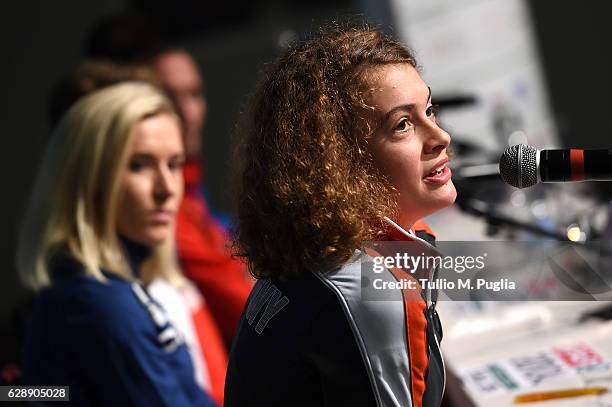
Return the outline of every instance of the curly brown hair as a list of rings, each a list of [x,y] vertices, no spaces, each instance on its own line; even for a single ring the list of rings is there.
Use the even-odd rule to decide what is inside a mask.
[[[363,112],[373,109],[364,103],[363,91],[373,67],[388,64],[407,63],[416,67],[414,56],[404,46],[377,31],[367,28],[340,29],[336,28],[289,48],[271,64],[261,80],[245,112],[239,131],[241,138],[237,151],[238,162],[236,204],[237,225],[234,234],[235,255],[247,258],[250,272],[257,278],[272,278],[285,279],[309,271],[329,271],[340,266],[348,260],[363,241],[380,239],[386,231],[384,216],[394,216],[397,210],[396,193],[376,167],[365,146],[373,124]]]

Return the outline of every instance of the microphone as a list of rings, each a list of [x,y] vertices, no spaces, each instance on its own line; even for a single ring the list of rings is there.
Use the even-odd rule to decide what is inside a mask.
[[[602,149],[589,150],[575,149],[538,150],[531,146],[520,144],[509,148],[501,155],[499,163],[499,171],[502,178],[506,183],[518,188],[530,187],[539,182],[605,181],[612,181],[612,150]]]

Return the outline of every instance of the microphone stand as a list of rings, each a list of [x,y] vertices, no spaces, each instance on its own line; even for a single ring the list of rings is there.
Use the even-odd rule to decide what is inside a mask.
[[[571,242],[565,234],[538,226],[531,223],[524,222],[490,209],[491,204],[472,198],[467,199],[461,199],[457,202],[460,208],[465,212],[476,216],[483,217],[489,225],[496,227],[506,226],[532,233],[536,235],[542,236],[565,242]]]
[[[495,227],[507,226],[516,229],[526,231],[541,236],[564,242],[570,241],[564,233],[544,228],[534,224],[521,221],[512,217],[502,214],[494,210],[494,205],[473,197],[474,193],[473,182],[485,182],[489,181],[498,182],[502,182],[498,170],[498,164],[490,163],[476,165],[462,166],[453,170],[454,179],[453,180],[458,190],[457,198],[456,202],[463,211],[472,215],[484,218],[488,225]]]
[[[506,215],[500,213],[491,208],[495,205],[470,197],[468,192],[468,198],[461,198],[456,201],[460,208],[466,213],[484,218],[488,225],[498,228],[504,226],[532,233],[536,235],[553,239],[557,241],[572,244],[586,249],[598,251],[599,255],[612,256],[612,240],[609,238],[603,240],[609,244],[595,246],[588,244],[590,242],[578,242],[570,240],[564,232],[547,229],[531,223],[524,222]],[[612,229],[612,216],[609,221]],[[612,213],[612,203],[611,205],[611,215]]]

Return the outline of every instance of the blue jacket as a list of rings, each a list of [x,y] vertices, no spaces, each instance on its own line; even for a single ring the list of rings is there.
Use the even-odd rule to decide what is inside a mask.
[[[40,293],[35,303],[26,338],[24,366],[26,385],[55,385],[70,386],[70,402],[77,405],[164,406],[214,406],[213,402],[195,382],[191,360],[181,337],[167,319],[163,310],[152,301],[140,284],[125,280],[115,274],[104,272],[109,282],[103,283],[83,274],[83,265],[65,256],[53,265],[53,285]]]

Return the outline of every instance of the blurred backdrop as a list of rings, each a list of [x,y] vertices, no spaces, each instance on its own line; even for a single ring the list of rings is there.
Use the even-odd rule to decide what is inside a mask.
[[[203,137],[207,192],[212,209],[220,213],[230,213],[229,176],[232,168],[231,151],[234,127],[242,104],[253,89],[259,70],[290,42],[304,37],[333,21],[365,21],[402,40],[415,50],[425,77],[433,89],[434,101],[442,104],[441,123],[450,129],[457,146],[457,163],[468,165],[493,164],[509,143],[526,142],[540,148],[568,147],[612,148],[612,126],[610,111],[612,59],[612,3],[604,1],[471,0],[422,2],[417,0],[217,1],[108,0],[88,1],[25,1],[5,3],[1,14],[2,68],[2,173],[3,179],[0,260],[0,365],[19,359],[19,309],[29,296],[18,282],[14,260],[18,227],[50,128],[48,116],[50,91],[62,77],[72,72],[82,59],[89,30],[102,18],[127,10],[149,15],[170,38],[192,52],[202,72],[209,110]],[[496,230],[481,218],[470,215],[456,207],[431,220],[441,239],[462,238],[468,226],[480,238],[494,237]],[[500,193],[497,185],[470,183],[464,187],[464,196],[491,195],[491,191],[514,211],[541,196]],[[585,208],[570,200],[559,211],[593,214],[599,205],[610,201],[610,186],[600,183],[576,194],[593,198],[593,204]]]

